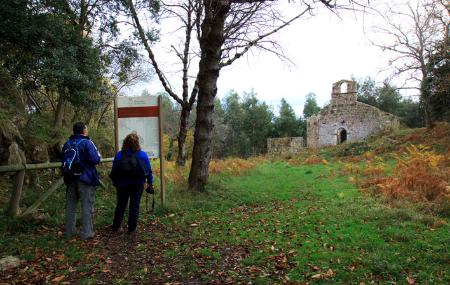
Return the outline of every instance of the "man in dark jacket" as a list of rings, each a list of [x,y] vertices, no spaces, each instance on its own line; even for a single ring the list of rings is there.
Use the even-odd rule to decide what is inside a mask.
[[[80,234],[82,239],[88,239],[94,236],[93,225],[93,221],[95,194],[95,187],[100,185],[99,176],[95,166],[100,163],[101,156],[96,147],[88,136],[88,127],[82,122],[78,122],[73,127],[73,134],[64,145],[62,152],[64,154],[67,149],[76,146],[79,158],[79,163],[81,166],[81,170],[78,176],[70,177],[64,176],[67,187],[66,192],[65,225],[65,235],[68,239],[76,233],[76,210],[78,201],[80,201],[82,210],[82,228]]]

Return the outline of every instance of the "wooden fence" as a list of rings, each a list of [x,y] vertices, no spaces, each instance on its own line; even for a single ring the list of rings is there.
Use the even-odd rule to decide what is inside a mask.
[[[37,210],[39,205],[43,202],[55,191],[64,183],[62,177],[57,180],[51,185],[49,189],[44,192],[35,202],[22,213],[20,213],[20,203],[22,192],[23,185],[26,171],[29,170],[47,169],[60,168],[61,166],[61,162],[51,162],[49,163],[27,164],[6,165],[0,166],[0,173],[11,172],[16,172],[13,189],[11,195],[10,201],[8,205],[7,214],[12,217],[23,216],[29,215]],[[101,163],[105,163],[112,162],[114,158],[106,158],[101,160]],[[105,186],[102,184],[103,188]]]

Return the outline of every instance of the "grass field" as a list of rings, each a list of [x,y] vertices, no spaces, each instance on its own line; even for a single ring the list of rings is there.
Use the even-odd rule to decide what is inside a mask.
[[[99,190],[97,196],[96,239],[84,242],[77,239],[66,241],[61,236],[61,222],[63,215],[63,197],[61,193],[52,197],[53,205],[50,219],[44,225],[2,220],[0,243],[2,255],[15,255],[25,260],[20,267],[3,273],[0,278],[4,282],[32,283],[131,284],[137,283],[152,284],[253,284],[305,283],[324,284],[336,283],[357,284],[373,282],[383,284],[450,284],[450,227],[448,218],[435,216],[407,203],[395,206],[389,205],[377,198],[361,192],[348,182],[348,178],[338,174],[342,164],[337,163],[291,166],[283,162],[266,162],[240,176],[214,175],[207,191],[197,194],[183,193],[172,189],[168,194],[169,206],[152,214],[142,210],[140,224],[140,241],[135,247],[128,244],[125,236],[112,237],[105,229],[111,220],[114,203],[113,190]]]

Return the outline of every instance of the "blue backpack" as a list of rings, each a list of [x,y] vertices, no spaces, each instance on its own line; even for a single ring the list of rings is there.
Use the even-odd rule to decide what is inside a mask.
[[[79,146],[81,142],[87,139],[73,140],[69,139],[66,144],[66,148],[63,154],[62,174],[63,174],[65,183],[69,183],[72,182],[79,178],[82,173],[84,169],[84,165],[80,159],[79,150],[78,146]]]

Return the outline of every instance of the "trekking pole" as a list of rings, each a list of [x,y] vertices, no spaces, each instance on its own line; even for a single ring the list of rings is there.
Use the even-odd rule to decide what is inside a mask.
[[[148,201],[148,193],[145,193],[145,201],[146,199],[145,203],[146,207],[146,212],[148,213],[149,212]]]
[[[152,195],[152,210],[154,213],[155,201],[155,196],[158,189],[155,187],[153,192]]]
[[[152,212],[154,212],[155,200],[155,192],[153,192],[152,198],[153,196],[152,207]]]

